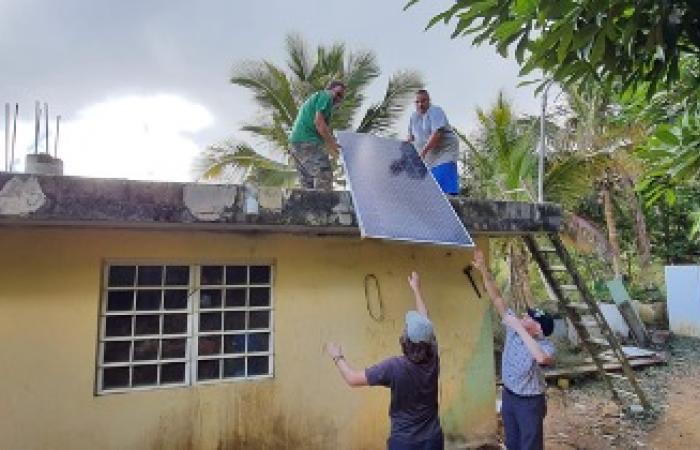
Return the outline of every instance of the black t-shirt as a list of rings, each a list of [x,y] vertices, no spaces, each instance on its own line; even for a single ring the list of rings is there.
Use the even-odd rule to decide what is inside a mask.
[[[391,357],[365,370],[367,381],[370,386],[384,386],[391,389],[391,402],[389,410],[389,415],[391,419],[391,437],[405,442],[419,442],[434,439],[442,434],[438,414],[438,393],[439,359],[435,345],[432,358],[420,364],[414,363],[404,356]]]

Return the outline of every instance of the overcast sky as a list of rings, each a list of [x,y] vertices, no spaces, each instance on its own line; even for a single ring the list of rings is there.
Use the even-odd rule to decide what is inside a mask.
[[[474,128],[474,108],[491,104],[502,88],[520,112],[536,112],[539,102],[528,88],[516,88],[518,67],[514,61],[501,58],[491,46],[472,48],[468,39],[450,40],[448,27],[439,26],[427,32],[422,31],[430,17],[451,1],[425,0],[406,12],[401,11],[405,0],[356,0],[349,2],[310,0],[275,0],[252,2],[233,0],[184,1],[180,0],[0,0],[0,102],[20,103],[20,121],[18,125],[16,169],[22,167],[23,153],[33,148],[34,101],[49,102],[52,135],[56,113],[62,116],[59,156],[64,160],[66,174],[158,180],[191,180],[191,159],[206,145],[228,137],[247,138],[236,130],[257,112],[249,92],[228,82],[231,69],[238,61],[264,58],[284,64],[284,37],[289,32],[299,32],[312,44],[344,41],[351,49],[372,49],[376,54],[383,73],[369,91],[369,101],[379,100],[391,72],[401,69],[418,69],[423,73],[434,102],[444,108],[452,124],[462,129]]]

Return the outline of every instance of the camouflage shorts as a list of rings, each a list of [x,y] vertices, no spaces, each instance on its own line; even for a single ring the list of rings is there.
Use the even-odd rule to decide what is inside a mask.
[[[319,189],[331,192],[333,179],[329,156],[322,143],[310,142],[296,142],[292,144],[291,152],[299,178],[301,186],[306,189]]]

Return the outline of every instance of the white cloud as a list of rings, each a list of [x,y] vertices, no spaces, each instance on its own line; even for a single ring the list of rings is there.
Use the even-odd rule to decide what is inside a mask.
[[[79,111],[74,120],[67,120],[61,123],[58,156],[63,160],[65,175],[150,180],[188,181],[192,179],[191,171],[193,158],[202,150],[193,135],[213,125],[215,119],[205,107],[176,95],[161,94],[148,96],[129,96],[110,99],[90,106]],[[16,153],[20,155],[28,151],[33,151],[33,123],[20,121],[18,127]],[[53,154],[53,121],[50,133],[50,150]],[[14,169],[21,169],[23,165],[19,160]],[[44,144],[42,140],[39,150],[44,152]]]
[[[185,181],[191,179],[191,167],[193,159],[201,149],[190,135],[212,125],[213,117],[206,108],[175,95],[154,95],[150,96],[132,96],[109,100],[86,108],[79,112],[76,120],[68,122],[62,127],[59,143],[59,155],[64,161],[66,174],[106,177],[121,177],[135,179]]]

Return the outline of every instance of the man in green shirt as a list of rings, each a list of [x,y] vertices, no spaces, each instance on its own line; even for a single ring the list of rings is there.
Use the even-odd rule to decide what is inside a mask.
[[[291,146],[290,152],[295,163],[302,187],[309,189],[320,189],[328,191],[332,190],[333,177],[330,163],[329,154],[336,158],[339,154],[339,146],[332,133],[329,125],[334,105],[338,104],[343,98],[345,93],[345,84],[339,81],[332,81],[325,90],[319,91],[307,98],[301,107],[295,120],[289,139]],[[328,150],[323,150],[324,143]]]

